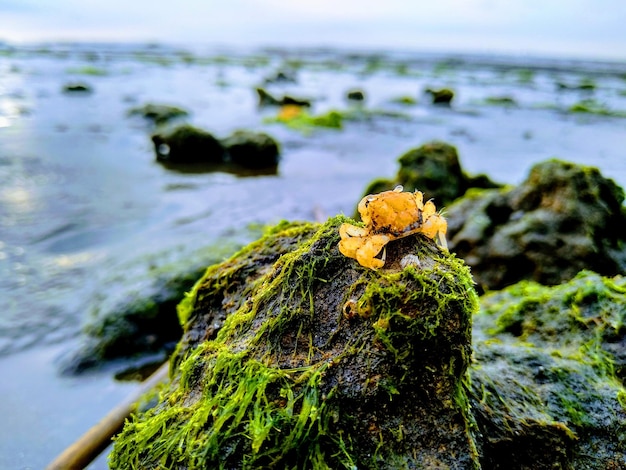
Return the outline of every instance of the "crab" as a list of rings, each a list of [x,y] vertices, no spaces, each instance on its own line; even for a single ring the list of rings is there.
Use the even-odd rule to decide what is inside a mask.
[[[437,211],[432,199],[424,203],[422,191],[404,192],[403,187],[399,185],[393,190],[365,196],[358,204],[358,210],[366,227],[361,227],[346,223],[342,224],[339,229],[340,236],[339,249],[342,254],[348,257],[356,259],[362,266],[374,269],[380,268],[384,265],[386,257],[386,245],[391,241],[415,234],[421,233],[437,242],[439,246],[447,250],[446,238],[447,222]]]

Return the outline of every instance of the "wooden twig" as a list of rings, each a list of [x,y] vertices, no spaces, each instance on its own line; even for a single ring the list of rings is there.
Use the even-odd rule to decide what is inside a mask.
[[[45,470],[80,470],[86,467],[111,444],[111,440],[122,428],[126,419],[134,410],[135,404],[143,395],[167,379],[169,370],[169,361],[167,361],[141,384],[139,388],[107,414],[102,420],[91,428],[76,441],[68,447],[47,466]]]

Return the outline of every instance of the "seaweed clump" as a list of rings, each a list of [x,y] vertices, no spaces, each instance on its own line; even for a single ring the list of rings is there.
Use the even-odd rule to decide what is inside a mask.
[[[322,224],[282,223],[222,264],[211,266],[178,308],[185,333],[171,361],[171,386],[161,394],[159,405],[131,419],[117,439],[109,461],[112,468],[278,468],[296,469],[384,468],[479,468],[467,398],[467,372],[471,351],[471,317],[479,304],[467,266],[452,254],[440,251],[432,241],[418,235],[390,242],[384,269],[373,271],[338,253],[339,226],[348,219],[339,215]]]

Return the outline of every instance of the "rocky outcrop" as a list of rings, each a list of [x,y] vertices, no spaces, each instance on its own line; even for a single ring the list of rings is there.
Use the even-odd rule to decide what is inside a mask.
[[[553,159],[535,165],[526,180],[520,186],[472,192],[446,209],[449,248],[469,264],[480,290],[497,290],[522,280],[533,280],[543,284],[554,285],[570,280],[584,268],[609,276],[626,273],[626,236],[620,228],[626,226],[626,214],[623,207],[624,191],[611,180],[602,176],[597,168],[578,165]]]
[[[281,97],[276,97],[263,88],[255,88],[258,98],[258,102],[259,106],[280,106],[291,105],[305,107],[311,107],[311,101],[307,99],[299,98],[288,95],[285,95]]]
[[[441,250],[429,239],[416,235],[389,242],[385,267],[374,272],[337,252],[338,227],[349,218],[335,217],[323,224],[282,223],[225,262],[211,266],[177,309],[185,331],[171,362],[171,382],[154,408],[136,415],[117,438],[110,459],[111,468],[327,468],[395,469],[399,468],[522,469],[586,468],[596,470],[626,468],[626,390],[624,386],[624,343],[626,336],[626,282],[619,276],[610,279],[585,270],[568,283],[550,288],[528,280],[478,299],[467,266],[454,255]],[[473,354],[470,341],[474,317]]]
[[[187,468],[426,468],[479,468],[466,395],[466,372],[470,358],[470,322],[478,303],[469,274],[462,262],[419,235],[389,243],[385,268],[375,272],[338,253],[338,227],[346,218],[337,217],[320,226],[311,224],[281,225],[225,263],[211,267],[178,309],[186,332],[172,361],[172,383],[159,405],[129,422],[117,440],[110,461],[112,468],[168,468],[175,465]]]

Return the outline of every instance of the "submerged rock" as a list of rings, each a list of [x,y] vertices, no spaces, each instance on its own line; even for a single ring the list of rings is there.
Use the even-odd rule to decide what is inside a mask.
[[[626,234],[619,228],[626,226],[626,213],[623,207],[624,191],[612,180],[603,177],[597,168],[578,165],[553,159],[534,165],[526,181],[517,187],[478,191],[473,191],[446,209],[450,249],[469,264],[480,289],[496,290],[525,279],[549,285],[558,284],[571,279],[581,270],[588,269],[609,276],[626,273]]]
[[[240,169],[259,170],[271,169],[275,172],[279,159],[279,144],[268,134],[246,130],[239,130],[232,133],[229,137],[220,140],[207,131],[184,124],[174,128],[153,134],[152,139],[158,161],[172,168],[187,168],[191,165],[197,169],[203,165],[209,170],[219,170],[236,172]]]
[[[64,93],[79,94],[88,94],[93,92],[93,88],[89,85],[85,83],[79,82],[71,82],[73,83],[68,83],[63,86],[62,90]]]
[[[282,224],[223,264],[212,266],[178,308],[185,332],[172,361],[172,383],[157,406],[128,422],[116,441],[110,460],[111,468],[269,468],[479,468],[466,394],[466,371],[470,358],[470,321],[478,303],[469,272],[462,262],[419,235],[388,243],[385,269],[373,271],[338,253],[339,227],[346,218],[336,217],[323,224]]]
[[[376,179],[366,188],[365,195],[392,189],[397,185],[402,185],[406,191],[421,190],[424,194],[426,199],[434,199],[438,206],[445,206],[450,204],[456,199],[464,195],[469,188],[495,188],[501,186],[491,181],[486,175],[470,176],[462,169],[456,147],[443,142],[434,141],[410,150],[398,158],[400,166],[395,179]]]
[[[205,163],[214,164],[223,162],[225,153],[222,145],[220,141],[210,133],[206,131],[187,124],[184,124],[171,129],[153,134],[151,138],[154,145],[157,160],[164,163],[173,164],[190,164]]]
[[[349,90],[346,94],[346,96],[348,100],[357,101],[364,101],[365,99],[365,94],[362,90],[358,89],[353,89],[355,90]]]
[[[248,168],[266,168],[278,166],[280,152],[278,143],[272,137],[265,133],[254,132],[246,130],[238,130],[222,141],[222,143],[227,152],[229,162]]]

